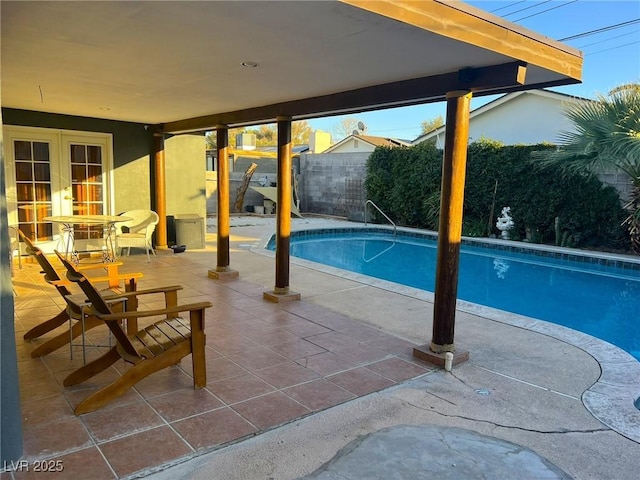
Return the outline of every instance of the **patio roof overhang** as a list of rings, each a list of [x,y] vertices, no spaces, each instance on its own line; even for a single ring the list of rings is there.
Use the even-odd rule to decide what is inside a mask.
[[[236,126],[272,122],[280,115],[300,119],[445,100],[448,90],[472,90],[475,96],[574,83],[581,79],[582,55],[578,51],[465,4],[438,0],[401,2],[346,0],[342,1],[82,2],[24,2],[4,1],[0,4],[2,41],[2,107],[144,123],[172,133],[207,130],[221,124]]]
[[[428,349],[439,354],[454,351],[453,339],[470,97],[574,83],[581,81],[582,53],[460,2],[439,0],[401,1],[340,0],[336,1],[32,2],[1,1],[2,69],[2,107],[143,123],[154,127],[155,206],[161,219],[157,231],[159,246],[166,246],[164,150],[163,134],[217,130],[219,165],[226,165],[228,128],[278,121],[278,194],[275,298],[288,293],[291,180],[291,124],[293,120],[447,100],[447,110],[434,312],[434,339]],[[228,207],[219,209],[218,248],[228,250]],[[228,201],[228,172],[218,168],[218,202]],[[228,255],[220,255],[215,273],[229,273]]]
[[[291,189],[291,120],[447,100],[447,136],[445,149],[432,343],[424,346],[424,355],[449,356],[455,351],[453,342],[470,94],[477,96],[575,83],[581,81],[582,53],[459,2],[436,0],[414,1],[230,1],[24,2],[3,0],[0,5],[2,107],[148,124],[163,134],[217,129],[219,165],[226,165],[227,127],[278,121],[278,199],[275,297],[288,293],[288,245]],[[3,460],[16,459],[21,455],[16,361],[12,330],[2,337],[1,359],[10,385],[2,390],[2,418],[13,419],[2,426],[2,443],[14,447],[2,452]],[[165,179],[162,135],[158,135],[154,146],[158,212],[163,219]],[[228,208],[219,216],[218,248],[228,248]],[[228,194],[228,173],[218,169],[219,200]],[[12,318],[13,309],[3,289],[2,320]],[[216,273],[228,273],[228,258],[219,255]],[[161,220],[158,237],[166,243],[166,227]],[[2,273],[8,277],[8,260],[2,259]]]

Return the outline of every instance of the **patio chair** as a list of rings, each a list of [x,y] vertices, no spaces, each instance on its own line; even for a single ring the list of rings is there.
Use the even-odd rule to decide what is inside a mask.
[[[80,308],[67,307],[52,318],[37,325],[25,333],[23,337],[26,340],[33,340],[57,328],[70,320],[74,321],[69,332],[63,332],[48,340],[34,349],[30,354],[34,359],[50,353],[67,344],[88,330],[104,323],[93,316],[85,317],[83,326],[80,321],[82,312]],[[80,267],[84,270],[107,269],[107,277],[93,277],[93,281],[100,282],[107,282],[109,287],[105,298],[122,293],[119,281],[123,281],[125,291],[136,291],[137,279],[142,278],[143,273],[134,273],[118,274],[118,268],[123,263],[116,262],[107,264],[91,264]],[[45,280],[54,286],[63,299],[73,294],[67,287],[72,283],[63,279],[46,256],[22,231],[18,229],[18,235],[26,245],[26,252],[35,258],[42,270]],[[77,294],[79,302],[87,297],[83,294]]]
[[[10,243],[10,255],[11,273],[13,276],[14,270],[14,263],[13,261],[14,255],[17,251],[18,263],[19,269],[22,269],[22,264],[20,248],[19,239],[19,229],[13,226],[9,226],[8,229],[10,237],[9,239]]]
[[[156,212],[149,210],[132,210],[121,213],[121,216],[130,217],[133,219],[123,222],[119,222],[115,225],[116,243],[117,252],[126,247],[128,256],[132,247],[145,249],[148,262],[150,262],[150,257],[149,252],[155,254],[152,244],[152,236],[159,221],[159,217]]]
[[[91,282],[70,262],[58,254],[68,271],[67,278],[80,286],[91,304],[94,315],[105,322],[116,340],[116,345],[103,355],[75,371],[66,377],[63,383],[66,387],[79,384],[103,371],[121,359],[132,365],[121,376],[110,384],[91,394],[79,403],[74,411],[77,416],[100,408],[122,395],[138,382],[151,374],[176,364],[191,353],[192,357],[194,389],[206,387],[205,340],[204,328],[205,310],[213,305],[209,302],[204,302],[182,305],[177,305],[177,291],[183,287],[173,286],[141,291],[124,293],[122,297],[133,299],[140,295],[154,293],[165,293],[165,309],[142,311],[132,311],[127,302],[127,311],[114,312]],[[132,334],[124,331],[120,322],[159,316],[166,317]],[[185,319],[178,316],[182,312],[189,312],[189,318]],[[72,299],[67,296],[67,301],[71,303]]]

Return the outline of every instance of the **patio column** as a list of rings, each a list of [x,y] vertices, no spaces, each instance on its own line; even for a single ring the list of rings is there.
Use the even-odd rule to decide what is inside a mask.
[[[230,269],[230,256],[229,252],[230,246],[230,202],[229,187],[230,183],[229,170],[228,125],[216,125],[216,132],[217,158],[217,265],[215,270],[209,270],[208,277],[220,280],[231,280],[239,277],[239,272]]]
[[[2,254],[0,260],[0,403],[0,466],[10,466],[12,462],[23,465],[19,460],[23,453],[22,417],[20,403],[20,397],[14,317],[14,297],[12,288],[11,269],[12,256],[6,255],[8,251],[9,239],[4,168],[0,168],[0,245],[2,245]],[[4,166],[4,161],[2,149],[0,149],[0,163]],[[2,120],[0,114],[0,143],[2,140]]]
[[[470,103],[472,95],[470,91],[454,91],[447,94],[447,106],[444,155],[442,171],[441,196],[433,321],[433,334],[431,344],[414,348],[414,356],[439,365],[444,366],[445,354],[449,352],[453,353],[453,364],[468,360],[468,352],[456,350],[454,343],[454,334],[459,264],[459,255],[462,229],[463,207],[469,124]]]
[[[168,249],[167,238],[167,226],[166,203],[166,182],[165,163],[164,134],[158,133],[154,135],[154,161],[155,183],[155,210],[159,217],[159,222],[156,228],[156,248],[161,249]]]
[[[292,183],[292,177],[291,170],[292,166],[291,157],[292,148],[291,137],[291,117],[277,117],[278,152],[277,163],[277,191],[276,214],[276,258],[275,287],[273,291],[264,293],[264,298],[274,302],[300,300],[300,294],[289,291],[291,215]]]

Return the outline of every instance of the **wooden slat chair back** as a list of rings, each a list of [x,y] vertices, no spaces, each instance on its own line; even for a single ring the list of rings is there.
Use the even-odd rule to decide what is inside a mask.
[[[177,364],[185,356],[192,354],[194,388],[206,387],[205,344],[204,324],[205,310],[213,305],[209,302],[202,302],[184,305],[177,305],[177,291],[182,287],[174,286],[124,293],[122,297],[131,298],[150,293],[164,293],[166,308],[157,310],[135,311],[113,312],[109,305],[90,281],[68,261],[58,253],[60,259],[68,270],[67,278],[78,284],[92,305],[93,314],[107,323],[116,340],[116,345],[102,356],[80,368],[65,378],[63,385],[68,386],[79,384],[103,371],[121,359],[132,364],[121,377],[81,401],[74,410],[77,415],[93,411],[104,406],[127,391],[139,381],[152,373]],[[121,320],[163,316],[166,317],[134,333],[126,334],[121,325]],[[189,312],[189,319],[184,319],[178,315],[183,312]]]
[[[67,275],[67,279],[79,285],[83,292],[86,298],[91,304],[91,310],[94,315],[99,314],[108,315],[114,312],[100,293],[88,280],[82,273],[75,269],[75,267],[71,268],[72,264],[62,257],[59,257],[68,270]],[[137,352],[122,329],[121,323],[115,322],[106,322],[107,326],[116,339],[119,344],[123,345],[124,350],[130,355],[137,356]],[[73,305],[73,299],[68,298],[70,306]]]
[[[62,332],[38,346],[30,353],[34,359],[50,353],[65,345],[82,334],[83,328],[79,322],[82,312],[76,301],[72,303],[67,302],[67,307],[50,319],[35,326],[25,333],[23,337],[26,340],[33,340],[54,330],[71,319],[76,321],[71,328],[71,332]],[[18,234],[26,246],[26,252],[35,258],[42,271],[45,280],[54,286],[60,295],[65,299],[74,293],[68,289],[69,282],[60,276],[45,254],[18,228]],[[108,277],[100,277],[96,280],[107,282],[110,288],[109,295],[122,293],[119,286],[120,280],[125,280],[125,291],[131,291],[136,289],[136,280],[142,277],[142,273],[135,273],[120,275],[117,270],[119,263],[107,265]],[[94,316],[87,316],[85,320],[84,331],[105,324]],[[102,265],[90,265],[91,268],[106,268]],[[86,298],[82,294],[82,299]]]

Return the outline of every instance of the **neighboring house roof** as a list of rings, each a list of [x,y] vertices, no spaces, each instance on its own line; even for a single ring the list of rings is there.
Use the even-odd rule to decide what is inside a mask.
[[[588,99],[549,90],[540,89],[538,90],[532,90],[508,93],[486,104],[471,111],[469,121],[471,126],[475,121],[476,123],[483,117],[496,112],[500,107],[511,106],[511,101],[514,106],[516,98],[522,100],[523,96],[537,97],[541,100],[544,99],[549,99],[564,105],[592,101]],[[411,143],[415,145],[431,139],[437,138],[445,133],[446,125],[443,125],[419,136]],[[531,125],[534,129],[537,125]]]
[[[380,146],[389,147],[403,147],[410,146],[412,142],[393,138],[373,136],[356,134],[352,134],[343,139],[330,147],[322,153],[330,153],[354,140],[358,140],[370,145],[375,148]]]
[[[258,153],[259,152],[277,153],[279,147],[275,146],[257,146],[254,151]],[[292,153],[295,154],[306,153],[309,149],[309,145],[292,145]]]

